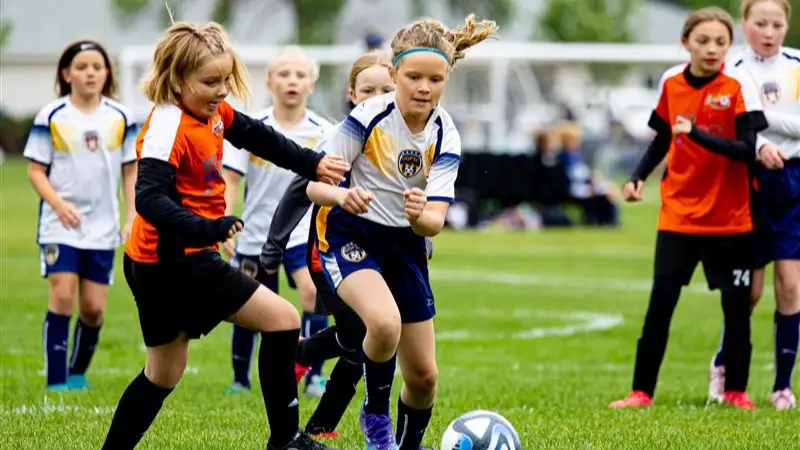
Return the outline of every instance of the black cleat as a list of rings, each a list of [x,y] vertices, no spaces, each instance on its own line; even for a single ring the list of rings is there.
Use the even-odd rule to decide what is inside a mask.
[[[292,441],[283,447],[277,447],[268,442],[267,445],[266,450],[338,450],[315,441],[306,433],[302,431],[298,431],[298,433]]]

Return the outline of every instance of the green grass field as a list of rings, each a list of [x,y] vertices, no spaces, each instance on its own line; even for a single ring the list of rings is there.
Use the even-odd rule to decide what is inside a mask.
[[[721,318],[718,296],[704,292],[701,270],[685,293],[675,315],[668,352],[662,370],[654,408],[611,412],[606,404],[629,392],[635,346],[647,303],[657,207],[655,188],[650,186],[648,203],[624,208],[622,229],[490,234],[446,232],[435,240],[436,248],[431,271],[437,303],[438,356],[440,375],[438,399],[426,443],[437,447],[449,421],[472,409],[495,409],[517,426],[525,449],[795,449],[800,447],[800,412],[775,413],[767,399],[772,382],[772,294],[767,294],[754,314],[754,352],[750,392],[760,409],[752,413],[715,406],[705,409],[708,362],[718,343]],[[0,449],[99,449],[124,386],[141,370],[145,358],[135,307],[120,270],[112,287],[102,340],[89,373],[91,390],[48,395],[43,388],[42,323],[46,307],[47,283],[41,278],[35,238],[38,200],[26,180],[24,163],[14,159],[0,169],[0,258]],[[268,432],[260,393],[229,396],[223,390],[230,382],[230,325],[222,324],[205,339],[193,342],[187,373],[139,447],[145,449],[263,449]],[[363,449],[354,403],[343,420],[338,449]],[[316,400],[301,397],[303,421],[309,416]],[[296,301],[295,292],[284,288],[287,297]]]

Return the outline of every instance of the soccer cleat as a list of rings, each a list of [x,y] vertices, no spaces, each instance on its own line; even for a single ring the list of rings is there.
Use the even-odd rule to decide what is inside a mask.
[[[283,447],[277,447],[267,442],[266,450],[336,450],[335,448],[329,447],[314,440],[306,433],[302,431],[298,431],[298,433],[292,441]]]
[[[634,407],[643,407],[652,405],[653,399],[648,394],[642,391],[633,391],[624,398],[613,402],[609,404],[609,407],[614,409]]]
[[[226,394],[233,394],[246,393],[250,392],[250,387],[244,385],[238,382],[234,382],[233,384],[225,389]]]
[[[791,390],[787,388],[782,390],[776,391],[771,395],[771,401],[776,410],[780,411],[784,411],[796,408],[796,399]]]
[[[738,409],[749,410],[754,410],[756,409],[754,404],[746,392],[726,391],[723,396],[723,404],[732,406]]]
[[[311,366],[304,366],[298,363],[295,363],[295,368],[296,382],[299,384],[303,377],[311,370]]]
[[[311,376],[310,382],[306,386],[304,391],[305,395],[317,398],[321,398],[325,392],[326,380],[318,375]]]
[[[714,366],[714,359],[711,360],[709,372],[709,394],[708,392],[709,399],[722,404],[724,394],[725,378],[725,365]]]
[[[89,385],[85,375],[81,374],[79,375],[69,375],[68,377],[67,384],[70,390],[84,390],[88,389]]]
[[[70,389],[69,384],[65,383],[61,384],[57,384],[47,385],[46,390],[52,392],[62,392],[67,391]]]
[[[366,445],[366,450],[399,450],[399,446],[396,444],[393,429],[391,418],[388,414],[384,415],[367,413],[362,405],[360,416],[360,425],[365,437]]]

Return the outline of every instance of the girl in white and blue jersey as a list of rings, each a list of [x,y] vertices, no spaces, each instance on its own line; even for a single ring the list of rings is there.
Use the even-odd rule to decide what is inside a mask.
[[[252,155],[247,151],[228,146],[223,154],[224,177],[226,181],[226,214],[230,214],[235,203],[237,189],[243,176],[246,180],[243,219],[247,226],[238,236],[236,242],[230,240],[223,246],[234,266],[251,275],[274,292],[278,292],[278,272],[267,273],[259,264],[259,257],[279,201],[294,177],[294,173]],[[256,113],[256,117],[305,148],[314,148],[331,124],[306,107],[320,70],[300,48],[288,47],[270,65],[267,71],[267,86],[274,96],[274,106]],[[303,310],[302,323],[302,336],[307,337],[327,327],[327,316],[314,313],[316,290],[306,266],[306,252],[311,213],[310,208],[291,236],[282,260],[286,272],[297,287]],[[230,390],[237,391],[250,388],[250,367],[257,337],[255,332],[233,324],[232,347],[232,362],[235,380]],[[324,392],[324,383],[321,377],[322,363],[312,367],[306,378],[305,394],[318,397]]]
[[[451,31],[437,21],[419,20],[400,30],[392,40],[393,63],[390,73],[396,84],[396,92],[372,98],[355,107],[325,148],[325,152],[343,157],[352,166],[347,180],[338,187],[312,182],[307,189],[308,197],[321,207],[316,220],[317,246],[325,275],[337,293],[360,317],[367,329],[362,351],[366,396],[359,420],[369,450],[418,449],[431,416],[438,376],[435,354],[433,319],[435,313],[434,298],[429,281],[425,238],[437,235],[443,229],[448,206],[453,200],[461,150],[460,137],[449,114],[439,105],[449,73],[456,61],[464,57],[464,51],[492,35],[497,28],[493,21],[477,21],[470,15],[463,26]],[[399,426],[395,437],[389,411],[396,351],[404,380],[398,407]]]
[[[56,88],[59,99],[47,104],[36,117],[23,155],[29,160],[28,176],[41,201],[37,234],[43,276],[49,280],[49,298],[43,333],[47,386],[49,390],[84,389],[88,387],[85,374],[97,346],[109,287],[112,281],[115,248],[128,237],[135,214],[134,203],[136,126],[128,109],[114,100],[115,80],[110,60],[104,48],[94,41],[79,41],[66,48],[58,61]],[[71,357],[67,359],[70,322],[77,293],[80,315],[75,325]],[[127,213],[125,225],[121,233],[118,195],[121,173]]]
[[[742,27],[748,43],[743,52],[728,62],[739,70],[745,79],[749,79],[758,90],[769,127],[759,135],[758,150],[762,167],[756,169],[758,195],[754,196],[753,212],[760,243],[758,269],[752,276],[752,306],[756,304],[762,295],[764,283],[764,266],[775,260],[775,281],[776,312],[774,316],[775,378],[771,400],[777,410],[795,409],[797,401],[791,391],[791,376],[795,363],[800,337],[800,126],[800,51],[782,46],[788,29],[791,7],[788,0],[742,0]],[[716,399],[721,397],[725,375],[725,350],[722,346],[711,363],[709,397]],[[726,333],[736,330],[722,330]]]

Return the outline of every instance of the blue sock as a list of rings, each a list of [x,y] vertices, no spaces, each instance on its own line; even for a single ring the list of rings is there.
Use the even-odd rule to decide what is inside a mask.
[[[328,323],[327,316],[323,315],[306,312],[303,312],[302,319],[302,335],[304,338],[308,338],[321,331],[327,328]],[[312,365],[312,366],[306,377],[306,386],[309,384],[313,376],[321,376],[324,361],[320,361]]]
[[[64,316],[48,311],[44,323],[44,328],[43,332],[47,386],[55,385],[66,384],[68,375],[67,358],[67,352],[69,336],[69,328],[71,316]]]
[[[87,370],[95,351],[99,338],[101,326],[93,327],[86,324],[79,318],[75,326],[73,337],[73,345],[72,354],[70,360],[69,375],[83,375]]]
[[[378,362],[372,361],[362,350],[362,357],[364,369],[365,398],[364,403],[364,408],[367,413],[385,415],[389,415],[390,399],[396,364],[396,355],[393,355],[391,359],[385,362]]]
[[[232,364],[234,372],[234,382],[248,388],[251,386],[250,375],[250,369],[255,348],[258,334],[246,328],[234,324],[232,335]]]
[[[776,311],[775,316],[775,383],[772,392],[780,390],[791,388],[791,378],[796,359],[800,337],[800,313],[796,313],[792,315],[786,316]]]

